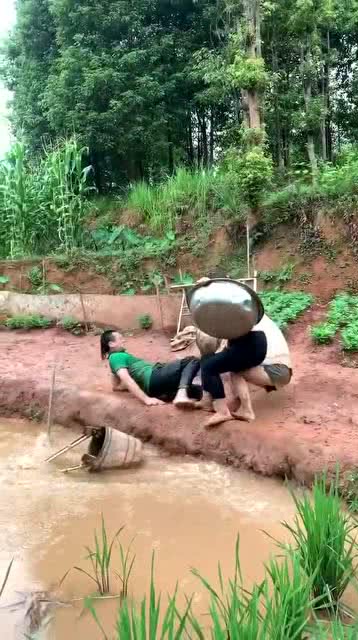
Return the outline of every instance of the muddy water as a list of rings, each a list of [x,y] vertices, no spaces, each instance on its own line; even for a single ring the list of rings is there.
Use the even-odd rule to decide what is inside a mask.
[[[1,602],[0,617],[1,636],[10,639],[22,638],[36,628],[37,621],[48,614],[49,624],[39,637],[51,640],[97,640],[100,635],[89,614],[81,615],[83,604],[80,598],[94,591],[88,578],[78,572],[70,573],[60,590],[57,583],[70,567],[76,565],[87,568],[85,545],[92,545],[94,529],[99,527],[102,512],[110,534],[124,524],[123,544],[127,543],[135,536],[133,548],[137,558],[130,588],[134,598],[140,598],[147,591],[152,549],[156,551],[156,580],[158,588],[166,593],[173,590],[178,579],[182,590],[189,594],[196,592],[195,601],[199,610],[206,607],[205,595],[189,570],[194,566],[215,582],[217,562],[221,561],[224,573],[232,574],[235,539],[239,532],[243,575],[247,586],[263,576],[263,564],[275,549],[274,544],[262,531],[282,540],[286,539],[286,533],[279,521],[292,519],[294,511],[290,495],[281,483],[202,461],[163,457],[156,449],[146,448],[146,464],[141,469],[93,475],[80,472],[64,475],[61,468],[77,464],[84,448],[75,450],[51,464],[42,463],[49,454],[78,436],[69,430],[57,429],[53,432],[53,447],[49,449],[46,436],[41,428],[31,424],[2,421],[0,429],[0,536],[0,576],[4,575],[10,559],[15,558],[12,572]],[[98,612],[110,638],[114,625],[117,602],[109,600],[98,603]],[[70,606],[55,606],[38,600],[49,598],[62,603],[72,602]],[[50,591],[52,596],[30,596],[39,591]],[[114,576],[113,591],[119,585]],[[3,606],[19,603],[12,609]]]

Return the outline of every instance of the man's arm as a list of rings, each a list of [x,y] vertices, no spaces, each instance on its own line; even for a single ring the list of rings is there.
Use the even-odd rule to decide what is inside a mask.
[[[163,402],[156,398],[151,398],[144,392],[130,375],[126,368],[122,368],[117,371],[116,374],[119,379],[129,392],[144,405],[148,406],[163,405]]]

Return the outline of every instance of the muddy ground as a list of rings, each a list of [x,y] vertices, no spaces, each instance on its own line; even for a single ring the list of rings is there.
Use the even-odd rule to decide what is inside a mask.
[[[58,363],[57,381],[54,399],[54,420],[63,425],[104,424],[114,426],[160,445],[169,452],[199,455],[224,463],[254,470],[265,475],[289,476],[306,483],[310,482],[314,474],[328,465],[333,469],[338,461],[342,469],[358,468],[358,369],[342,367],[338,360],[336,348],[313,347],[308,334],[308,328],[313,314],[317,315],[317,309],[313,309],[289,331],[294,367],[294,378],[289,388],[269,395],[260,390],[254,390],[254,403],[257,415],[256,423],[250,424],[234,421],[207,433],[202,426],[204,415],[198,412],[182,412],[170,406],[146,408],[124,394],[112,394],[108,366],[99,359],[99,337],[91,336],[79,338],[56,330],[22,333],[0,332],[0,346],[2,354],[0,365],[0,415],[6,416],[19,414],[36,419],[46,418],[50,383],[54,361]],[[145,334],[128,338],[128,351],[154,361],[163,361],[186,353],[174,354],[170,352],[168,336],[161,334]]]

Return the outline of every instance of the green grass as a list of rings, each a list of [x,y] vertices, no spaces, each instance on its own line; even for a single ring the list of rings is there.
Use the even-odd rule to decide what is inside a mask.
[[[293,322],[313,304],[313,298],[311,295],[301,292],[285,292],[278,290],[273,290],[260,293],[260,298],[262,299],[267,315],[282,329],[286,328],[288,324]]]
[[[16,315],[9,318],[5,321],[5,325],[8,329],[13,330],[21,329],[25,330],[40,329],[45,329],[50,328],[53,324],[52,320],[41,315],[33,314],[31,315]]]
[[[339,293],[330,303],[326,319],[324,322],[311,327],[311,336],[314,342],[318,344],[327,344],[332,342],[338,333],[340,333],[342,347],[344,351],[358,352],[358,296],[347,293]]]
[[[294,548],[299,555],[302,568],[312,582],[312,593],[317,602],[317,606],[337,610],[348,584],[354,579],[357,559],[357,546],[353,535],[356,530],[357,526],[350,518],[349,514],[342,510],[338,487],[338,481],[332,481],[327,488],[327,478],[324,474],[321,478],[316,480],[313,487],[312,496],[306,492],[302,497],[293,495],[297,512],[293,526],[284,523],[294,540]]]

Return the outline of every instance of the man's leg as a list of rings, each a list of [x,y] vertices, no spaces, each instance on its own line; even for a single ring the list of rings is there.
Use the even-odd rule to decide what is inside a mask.
[[[198,408],[203,408],[207,410],[214,410],[215,414],[205,422],[204,427],[211,427],[233,419],[227,404],[223,382],[221,378],[219,369],[223,369],[222,373],[228,371],[226,362],[227,356],[224,352],[204,357],[201,362],[201,366],[203,390],[203,399]]]
[[[231,374],[233,388],[234,390],[235,396],[239,398],[241,405],[239,411],[232,411],[232,414],[239,419],[245,420],[249,422],[253,421],[255,419],[255,415],[252,406],[250,393],[247,381],[243,375],[235,374]]]

